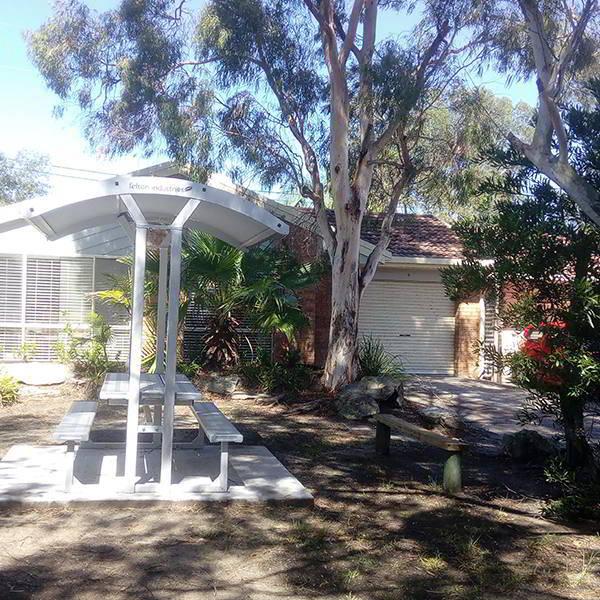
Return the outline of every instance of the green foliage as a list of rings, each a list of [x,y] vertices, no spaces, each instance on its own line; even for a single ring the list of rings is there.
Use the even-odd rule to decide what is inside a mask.
[[[17,349],[16,353],[17,357],[24,361],[30,361],[34,357],[37,350],[37,344],[30,342],[25,342]]]
[[[177,372],[182,373],[190,378],[195,377],[202,368],[201,364],[195,361],[188,362],[186,361],[182,361],[177,363]]]
[[[262,391],[267,393],[278,392],[297,392],[307,389],[311,381],[313,374],[312,369],[301,362],[300,353],[296,350],[286,350],[280,361],[273,361],[268,352],[259,351],[255,360],[240,365],[239,371],[251,385],[255,385]]]
[[[550,517],[570,520],[575,519],[600,519],[600,483],[592,481],[583,482],[576,477],[572,470],[567,467],[562,459],[556,458],[544,469],[544,474],[547,481],[558,486],[560,494],[558,499],[546,500],[543,512],[546,516]]]
[[[359,349],[359,377],[372,376],[382,376],[403,377],[406,375],[400,358],[388,352],[381,341],[370,336],[365,336],[361,341]]]
[[[47,191],[46,173],[48,166],[48,161],[47,157],[32,153],[20,151],[15,158],[11,158],[0,152],[0,206],[22,201],[43,194]]]
[[[0,406],[8,406],[16,403],[18,400],[20,386],[18,380],[7,374],[0,372]]]
[[[68,323],[65,328],[63,334],[63,339],[58,342],[55,347],[59,361],[72,366],[75,375],[86,378],[96,383],[100,381],[108,371],[120,371],[124,367],[120,362],[109,360],[107,348],[112,340],[112,331],[110,326],[101,315],[92,312],[89,317],[89,332],[85,335],[78,335]]]
[[[205,333],[200,341],[202,351],[193,359],[210,368],[223,368],[238,364],[243,346],[248,343],[240,330],[240,315],[244,315],[255,329],[268,334],[280,332],[290,341],[307,322],[299,304],[296,292],[319,281],[324,272],[324,264],[320,261],[301,263],[285,245],[253,248],[244,252],[209,234],[197,231],[189,231],[185,234],[182,250],[181,292],[179,314],[179,329],[183,328],[191,302],[208,312],[209,317]],[[145,317],[145,329],[144,366],[153,371],[155,345],[158,257],[150,251],[147,258]],[[131,310],[131,273],[112,278],[114,288],[95,293],[100,300]],[[131,259],[126,259],[126,263],[131,265]]]
[[[587,220],[573,201],[542,177],[526,161],[519,170],[515,169],[521,159],[511,151],[497,155],[498,164],[510,170],[503,179],[488,182],[487,191],[496,191],[496,213],[479,218],[463,219],[455,227],[464,245],[466,258],[462,264],[444,269],[442,277],[449,295],[456,299],[465,298],[478,291],[499,299],[502,321],[506,326],[525,331],[527,338],[518,352],[504,356],[495,356],[499,366],[510,367],[513,382],[530,392],[520,415],[523,422],[537,422],[551,417],[562,430],[567,443],[566,462],[577,477],[598,478],[598,467],[584,432],[584,410],[597,404],[600,396],[600,286],[600,231]],[[593,111],[567,111],[567,119],[574,123],[571,133],[577,144],[573,151],[575,160],[584,167],[589,181],[597,181],[600,170],[599,155],[595,149],[600,129],[600,108]]]

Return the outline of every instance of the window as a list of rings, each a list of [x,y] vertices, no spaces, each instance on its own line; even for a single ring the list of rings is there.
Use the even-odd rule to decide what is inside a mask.
[[[129,319],[126,311],[108,305],[94,299],[92,292],[110,288],[111,281],[107,274],[117,275],[126,271],[126,266],[111,258],[75,257],[39,257],[15,255],[0,255],[0,359],[9,360],[17,359],[22,345],[27,344],[35,360],[56,360],[55,345],[67,323],[76,329],[86,330],[89,314],[94,311],[101,312],[113,328],[113,340],[109,348],[110,357],[126,360],[129,341]]]

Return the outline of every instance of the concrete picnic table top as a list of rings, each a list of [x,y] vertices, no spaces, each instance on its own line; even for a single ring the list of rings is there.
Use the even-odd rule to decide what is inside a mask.
[[[125,372],[118,373],[107,373],[101,388],[99,395],[100,400],[107,400],[109,405],[118,406],[128,406],[129,373]],[[164,403],[165,389],[164,375],[158,374],[142,373],[140,377],[140,405],[155,405]],[[184,374],[176,373],[175,405],[191,406],[194,402],[202,400],[202,395]]]

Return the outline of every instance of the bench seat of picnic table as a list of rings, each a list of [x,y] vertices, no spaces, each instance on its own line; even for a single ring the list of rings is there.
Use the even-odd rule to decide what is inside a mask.
[[[74,401],[60,423],[54,431],[53,438],[57,441],[67,441],[65,485],[65,492],[71,491],[73,480],[73,472],[76,450],[74,444],[88,441],[96,414],[97,406],[97,402],[87,401]]]
[[[227,491],[228,487],[228,466],[229,462],[228,443],[243,443],[243,436],[229,420],[217,407],[213,402],[195,402],[192,407],[193,411],[200,426],[204,434],[210,443],[220,443],[220,472],[218,480],[218,486],[220,491]]]

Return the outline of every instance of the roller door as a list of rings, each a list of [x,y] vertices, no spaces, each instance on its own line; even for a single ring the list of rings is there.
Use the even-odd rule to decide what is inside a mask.
[[[360,337],[369,335],[381,341],[389,352],[400,357],[405,368],[408,372],[420,374],[454,374],[455,303],[445,295],[443,286],[439,283],[419,282],[373,281],[367,286],[362,299],[359,320],[359,333]]]

